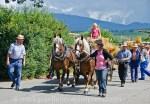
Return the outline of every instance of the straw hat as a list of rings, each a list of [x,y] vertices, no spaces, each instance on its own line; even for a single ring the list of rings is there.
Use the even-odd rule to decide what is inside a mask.
[[[145,45],[145,48],[150,48],[150,46],[149,45]]]
[[[128,46],[127,43],[125,43],[120,46],[124,47],[127,47]]]
[[[137,48],[138,46],[139,45],[135,44],[131,47],[133,47]]]
[[[24,39],[24,36],[20,34],[15,38],[17,39],[21,39],[19,40]]]

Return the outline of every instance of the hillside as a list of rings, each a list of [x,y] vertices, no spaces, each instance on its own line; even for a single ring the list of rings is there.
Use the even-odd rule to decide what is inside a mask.
[[[59,14],[54,14],[54,17],[58,20],[64,22],[66,25],[70,30],[71,31],[75,32],[84,31],[88,31],[93,23],[95,22],[103,28],[107,29],[111,31],[120,31],[129,30],[144,29],[150,28],[150,23],[142,23],[136,22],[126,25],[114,23],[110,22],[102,21],[94,19],[93,19],[86,17],[82,17],[73,15]]]

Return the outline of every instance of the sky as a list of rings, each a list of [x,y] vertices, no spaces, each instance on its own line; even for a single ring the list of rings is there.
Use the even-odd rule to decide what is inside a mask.
[[[128,24],[134,22],[150,23],[150,0],[43,0],[45,1],[44,6],[50,10],[51,12],[68,14],[82,16],[100,20],[106,21],[123,24]],[[6,5],[4,3],[4,0],[0,0],[0,4]],[[11,4],[16,6],[16,3],[13,3]]]

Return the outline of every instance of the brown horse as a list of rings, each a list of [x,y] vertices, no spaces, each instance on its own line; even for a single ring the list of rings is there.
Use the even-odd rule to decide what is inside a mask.
[[[85,87],[84,94],[87,94],[88,92],[89,85],[92,80],[92,77],[94,73],[95,65],[95,60],[89,57],[90,51],[90,47],[88,43],[83,37],[82,35],[80,39],[79,37],[76,41],[75,48],[75,52],[76,58],[77,60],[75,65],[76,71],[76,76],[80,77],[79,76],[80,74],[84,76],[85,82]]]
[[[65,74],[67,73],[67,85],[70,85],[69,76],[70,71],[69,68],[70,67],[74,65],[73,62],[74,56],[71,49],[69,49],[66,47],[64,45],[63,41],[61,37],[56,36],[53,41],[54,45],[52,52],[52,57],[51,61],[52,69],[54,69],[56,72],[57,79],[59,80],[59,85],[58,90],[61,91],[62,91],[62,90],[64,79]],[[62,70],[62,77],[60,71]],[[74,80],[74,82],[73,85],[75,82]]]

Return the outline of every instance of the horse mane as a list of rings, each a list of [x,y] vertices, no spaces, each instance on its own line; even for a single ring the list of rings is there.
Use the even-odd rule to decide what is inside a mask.
[[[84,51],[90,55],[90,46],[88,42],[85,38],[81,37],[80,37],[75,40],[75,44],[77,44],[77,43],[82,41],[84,46],[84,50],[82,51]],[[82,39],[81,40],[81,38],[82,38]]]
[[[57,36],[53,39],[53,43],[55,44],[58,43],[63,44],[63,39],[61,37]]]

